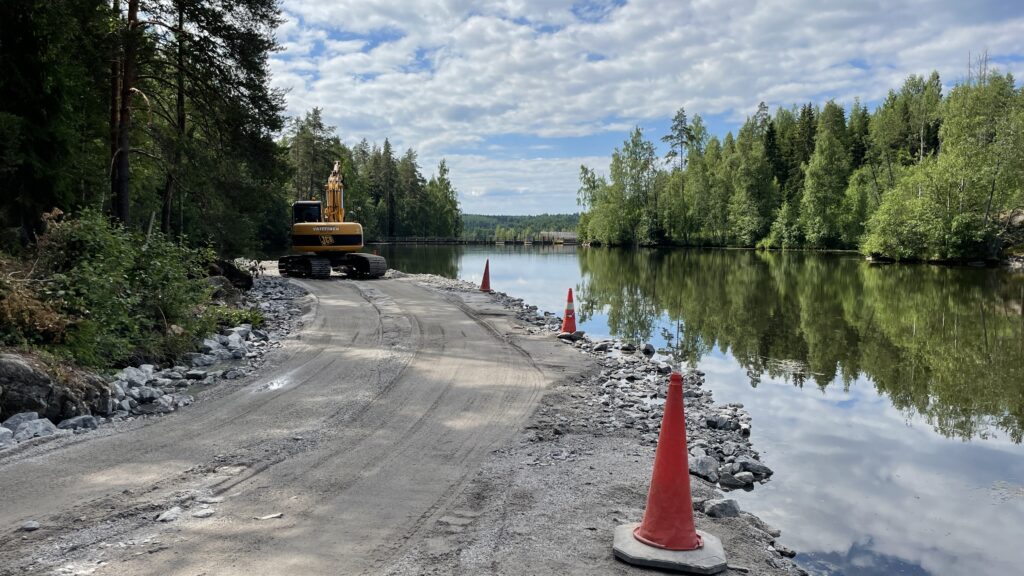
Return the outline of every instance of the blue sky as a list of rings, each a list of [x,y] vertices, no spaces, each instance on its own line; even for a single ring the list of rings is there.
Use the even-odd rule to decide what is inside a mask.
[[[447,158],[464,212],[510,214],[574,211],[580,164],[605,171],[610,154],[637,125],[656,143],[665,132],[675,111],[683,105],[689,116],[700,114],[716,135],[733,129],[763,101],[772,106],[835,99],[849,106],[855,96],[874,104],[909,74],[938,70],[948,86],[965,75],[969,55],[987,51],[992,64],[1019,77],[1024,61],[1024,1],[975,1],[831,2],[826,0],[754,1],[507,0],[498,2],[399,0],[284,0],[285,22],[276,33],[284,49],[270,61],[274,85],[287,90],[288,115],[299,115],[316,105],[345,142],[390,140],[400,150],[411,147],[419,152],[423,173],[431,174],[440,158]]]

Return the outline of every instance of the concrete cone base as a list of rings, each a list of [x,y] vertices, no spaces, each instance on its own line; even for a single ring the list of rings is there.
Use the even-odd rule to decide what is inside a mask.
[[[616,557],[623,561],[631,564],[693,574],[717,574],[727,569],[726,556],[720,540],[712,534],[697,530],[703,541],[703,545],[700,549],[688,551],[672,551],[649,546],[637,540],[633,533],[640,523],[633,523],[619,526],[614,531],[613,550]]]

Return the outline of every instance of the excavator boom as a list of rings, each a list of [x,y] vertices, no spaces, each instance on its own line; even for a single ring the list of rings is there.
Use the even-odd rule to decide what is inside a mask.
[[[326,187],[326,205],[324,213],[324,222],[343,222],[345,214],[344,205],[344,183],[340,165],[340,161],[336,161],[331,174],[328,179]]]

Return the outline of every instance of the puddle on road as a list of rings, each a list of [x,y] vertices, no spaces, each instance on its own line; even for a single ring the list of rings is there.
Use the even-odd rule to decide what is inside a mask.
[[[290,378],[279,378],[270,381],[256,389],[260,392],[265,391],[273,391],[281,389],[288,385],[290,382]]]

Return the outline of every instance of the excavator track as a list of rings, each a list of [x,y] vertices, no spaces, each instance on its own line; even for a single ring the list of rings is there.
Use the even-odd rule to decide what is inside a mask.
[[[325,279],[330,277],[332,269],[329,258],[315,257],[293,256],[286,256],[278,260],[279,273],[283,276],[307,277],[321,279]]]
[[[353,253],[348,256],[351,268],[357,277],[371,279],[383,277],[387,270],[387,264],[385,258],[377,255],[362,253]]]
[[[320,279],[330,278],[332,269],[330,260],[326,258],[309,258],[309,277]]]

